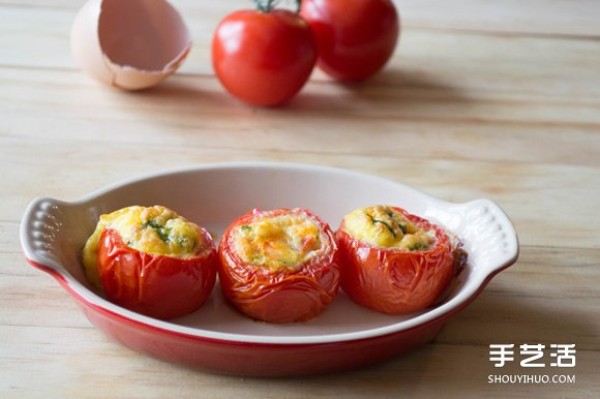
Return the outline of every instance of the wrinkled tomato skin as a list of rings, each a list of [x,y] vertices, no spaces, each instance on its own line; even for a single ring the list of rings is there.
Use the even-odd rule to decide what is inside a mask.
[[[447,234],[440,228],[423,219],[402,210],[406,217],[419,227],[427,229],[434,229],[436,233],[436,241],[431,249],[424,251],[411,251],[389,248],[375,247],[351,236],[345,231],[343,222],[336,234],[343,265],[341,280],[342,289],[357,304],[378,312],[395,315],[406,314],[422,310],[435,304],[444,297],[454,277],[462,267],[466,259],[465,252],[454,248]]]
[[[317,65],[325,72],[336,79],[344,81],[362,81],[372,76],[382,69],[393,54],[400,34],[400,19],[397,11],[391,0],[303,0],[300,15],[305,18],[311,27],[317,39],[318,55]]]
[[[261,12],[254,10],[240,10],[227,15],[217,27],[212,40],[212,56],[213,68],[218,78],[227,91],[234,96],[250,104],[260,106],[276,106],[284,103],[296,95],[308,80],[316,62],[317,55],[314,35],[307,23],[296,14],[286,10],[273,10],[269,12]]]
[[[109,300],[116,304],[136,312],[159,319],[170,319],[190,313],[201,307],[210,295],[215,284],[218,258],[214,247],[198,256],[186,259],[146,253],[127,246],[115,230],[107,229],[101,235],[98,253],[98,271],[104,292]]]
[[[269,271],[244,263],[232,248],[230,238],[232,233],[238,226],[250,223],[254,217],[253,211],[236,219],[228,228],[221,239],[218,250],[220,259],[219,279],[223,293],[229,302],[241,312],[254,319],[274,323],[289,323],[309,320],[320,314],[335,297],[339,288],[340,275],[338,253],[333,230],[313,214],[309,213],[324,231],[330,246],[326,253],[303,264],[298,270],[289,272]],[[274,217],[288,210],[278,210]]]

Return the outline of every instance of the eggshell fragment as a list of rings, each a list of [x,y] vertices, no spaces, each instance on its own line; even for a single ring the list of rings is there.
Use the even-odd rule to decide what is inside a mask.
[[[76,17],[71,32],[71,49],[76,62],[84,71],[97,80],[125,90],[138,90],[154,86],[176,71],[191,49],[191,38],[183,20],[177,11],[165,0],[90,0],[81,8]]]

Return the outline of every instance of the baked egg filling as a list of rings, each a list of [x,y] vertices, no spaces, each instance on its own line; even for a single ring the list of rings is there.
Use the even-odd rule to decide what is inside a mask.
[[[251,223],[239,226],[233,234],[232,246],[235,252],[243,262],[272,271],[290,271],[299,269],[302,264],[322,252],[325,240],[322,230],[317,223],[305,215],[287,214],[272,217],[268,215],[256,217]]]
[[[431,247],[435,240],[435,230],[424,230],[406,218],[404,214],[398,210],[392,207],[379,205],[365,208],[360,208],[353,211],[344,217],[344,228],[346,232],[355,238],[371,245],[380,247],[404,249],[412,251],[427,250]]]
[[[180,258],[188,258],[196,256],[207,246],[204,236],[197,225],[181,217],[173,211],[162,206],[143,207],[139,206],[131,206],[101,216],[95,230],[86,243],[83,249],[83,262],[87,277],[93,284],[98,285],[97,260],[98,247],[102,233],[107,229],[115,230],[126,245],[142,252],[157,255],[162,255]]]

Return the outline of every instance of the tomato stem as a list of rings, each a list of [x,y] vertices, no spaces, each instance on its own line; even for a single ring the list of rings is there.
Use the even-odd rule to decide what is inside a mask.
[[[264,12],[267,13],[272,11],[280,1],[281,0],[254,0],[255,5],[256,4],[257,8],[260,12]],[[296,6],[296,10],[297,14],[300,10],[301,6],[301,0],[294,0],[295,6]]]
[[[254,0],[258,10],[261,12],[263,12],[267,13],[271,11],[273,7],[276,0]]]

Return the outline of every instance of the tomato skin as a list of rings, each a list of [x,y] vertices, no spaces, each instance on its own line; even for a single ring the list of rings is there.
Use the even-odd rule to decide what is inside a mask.
[[[316,36],[318,49],[318,60],[317,65],[325,72],[336,79],[347,81],[361,81],[370,77],[382,69],[392,55],[396,46],[400,32],[400,20],[398,12],[391,0],[303,0],[300,13],[308,22]]]
[[[454,247],[448,235],[440,228],[417,216],[411,214],[399,208],[394,208],[401,211],[411,222],[424,229],[434,229],[436,237],[433,247],[425,251],[409,251],[401,249],[376,247],[355,238],[344,231],[344,221],[336,232],[343,265],[341,283],[343,290],[354,302],[369,309],[388,314],[406,314],[425,309],[443,298],[453,278],[466,262],[466,252]]]
[[[298,93],[305,84],[313,70],[317,57],[315,38],[309,26],[299,15],[287,10],[274,10],[267,12],[252,10],[241,10],[229,14],[219,23],[213,36],[212,47],[212,59],[214,71],[222,84],[230,94],[252,105],[265,106],[275,106],[286,102]]]
[[[178,258],[162,255],[149,254],[130,247],[125,244],[116,230],[107,229],[101,234],[98,250],[98,271],[104,292],[109,300],[130,310],[159,319],[170,319],[190,313],[202,306],[212,292],[216,279],[218,257],[211,239],[207,238],[212,247],[195,257],[189,258]]]
[[[340,271],[338,252],[333,231],[328,225],[306,209],[297,209],[290,212],[306,212],[324,231],[329,247],[325,253],[304,263],[298,270],[285,272],[277,271],[269,271],[243,262],[232,248],[231,237],[233,230],[242,225],[249,224],[256,216],[256,211],[252,211],[236,219],[227,229],[221,239],[218,250],[220,260],[219,279],[223,293],[229,302],[241,312],[254,319],[274,323],[288,323],[309,320],[320,314],[335,297],[339,289]],[[274,217],[291,211],[287,208],[268,212]]]

